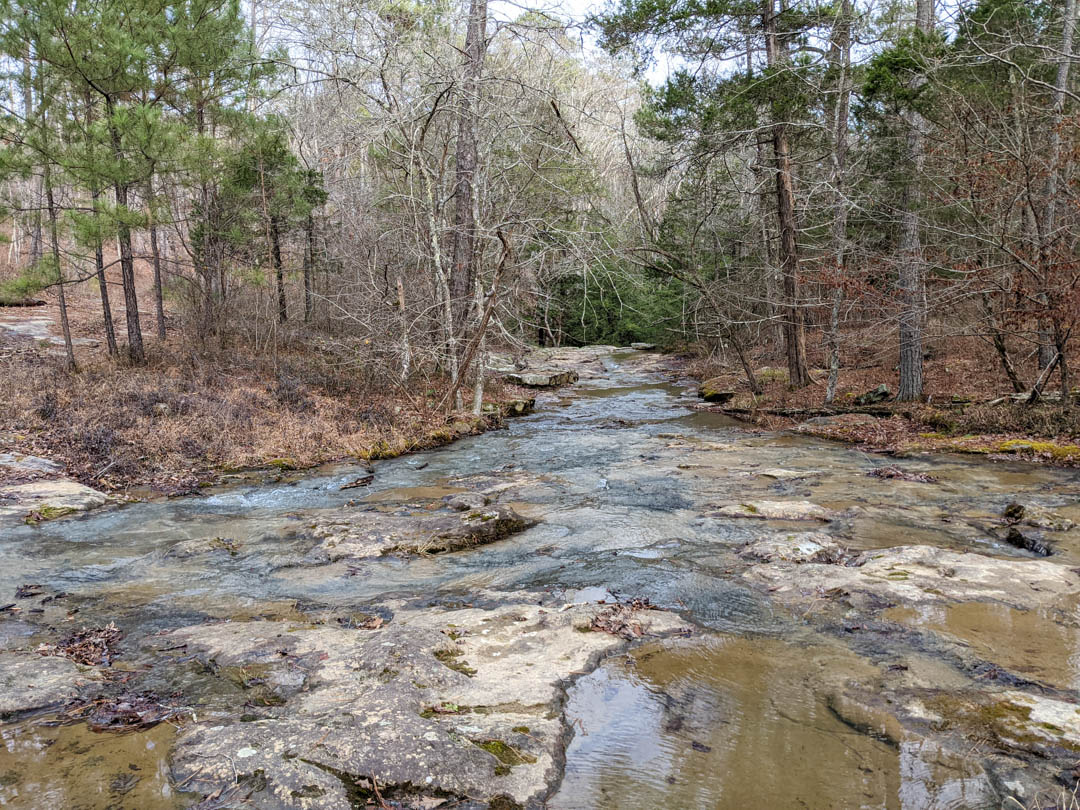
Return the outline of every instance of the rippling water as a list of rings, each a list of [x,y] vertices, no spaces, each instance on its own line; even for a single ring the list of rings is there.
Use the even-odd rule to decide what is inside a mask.
[[[1007,555],[1020,553],[996,540],[991,529],[1005,504],[1020,496],[1080,520],[1076,472],[938,457],[905,460],[904,467],[936,476],[937,486],[867,477],[886,461],[837,445],[798,437],[750,432],[720,415],[695,411],[685,386],[634,371],[629,354],[607,359],[608,376],[543,401],[536,414],[440,450],[378,463],[369,490],[340,490],[360,469],[346,464],[277,483],[234,485],[201,497],[138,503],[3,533],[0,601],[25,582],[69,593],[84,624],[117,621],[132,642],[156,631],[212,618],[281,617],[312,608],[344,610],[386,597],[536,588],[573,598],[582,589],[597,588],[618,596],[646,597],[712,631],[690,641],[654,643],[604,665],[574,686],[566,709],[575,731],[554,808],[693,807],[977,807],[985,785],[946,757],[867,735],[846,726],[827,706],[831,676],[856,677],[868,665],[836,644],[817,638],[734,575],[737,547],[775,526],[705,516],[713,506],[753,499],[807,499],[845,514],[827,529],[855,548],[921,543]],[[445,556],[311,567],[298,564],[314,543],[306,531],[315,517],[356,500],[379,504],[422,502],[471,485],[474,476],[519,482],[507,495],[519,510],[542,521],[535,528],[494,545]],[[11,768],[38,775],[38,796],[49,796],[47,782],[94,781],[86,767],[58,768],[58,742],[35,747],[32,729],[8,727],[0,753],[0,777]],[[180,541],[209,537],[235,540],[239,552],[178,558],[168,552]],[[163,795],[151,806],[102,787],[101,799],[83,797],[84,808],[162,806],[184,800]],[[950,615],[932,619],[978,640],[994,617]],[[34,623],[0,623],[0,646],[32,644]],[[0,806],[41,807],[23,787],[0,780]],[[169,673],[154,677],[197,693],[203,686],[196,675]],[[130,759],[141,768],[162,762],[168,739]],[[1056,660],[1054,675],[1066,683],[1077,683],[1075,658]],[[1076,630],[1045,631],[1045,645],[1075,643]],[[1067,561],[1080,562],[1080,548],[1070,534],[1060,548]],[[804,474],[798,478],[761,475],[774,468]],[[106,745],[86,735],[77,746]],[[1018,639],[1032,628],[1017,623]]]

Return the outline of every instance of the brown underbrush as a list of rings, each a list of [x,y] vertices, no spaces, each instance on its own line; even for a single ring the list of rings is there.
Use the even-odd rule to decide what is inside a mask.
[[[334,358],[299,347],[270,356],[253,355],[236,346],[228,355],[193,355],[158,345],[146,365],[134,367],[97,354],[81,358],[78,372],[65,372],[59,357],[36,350],[17,351],[0,358],[0,449],[39,455],[64,463],[68,475],[93,486],[117,491],[141,485],[169,493],[187,492],[229,471],[255,467],[302,468],[345,458],[374,459],[443,444],[460,435],[484,429],[490,421],[446,413],[438,408],[446,388],[444,379],[421,380],[407,386],[380,384],[337,364]],[[492,381],[487,397],[494,402],[515,393]]]

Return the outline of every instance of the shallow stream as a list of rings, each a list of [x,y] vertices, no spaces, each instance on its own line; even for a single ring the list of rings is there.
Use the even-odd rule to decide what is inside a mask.
[[[230,485],[204,496],[133,504],[7,532],[0,541],[0,604],[25,582],[67,595],[35,613],[0,620],[0,648],[31,647],[50,638],[47,628],[116,623],[132,645],[160,631],[213,619],[290,618],[314,612],[345,617],[389,597],[458,598],[477,591],[542,590],[570,601],[639,597],[678,612],[704,630],[690,639],[651,641],[605,663],[571,687],[564,714],[575,732],[567,750],[565,776],[548,801],[551,808],[710,807],[912,808],[985,806],[994,794],[962,761],[855,730],[830,709],[825,683],[871,676],[871,666],[835,638],[820,633],[741,582],[737,549],[763,531],[763,521],[708,517],[713,507],[758,499],[804,499],[845,515],[824,529],[852,548],[924,544],[1016,557],[1024,554],[1001,542],[994,531],[1004,506],[1019,497],[1080,522],[1080,477],[1076,472],[945,456],[903,460],[905,470],[934,475],[937,485],[869,477],[871,469],[897,462],[813,439],[751,431],[720,415],[695,410],[688,386],[637,369],[636,355],[615,353],[604,360],[606,375],[542,400],[536,414],[443,449],[380,462],[368,489],[340,489],[363,472],[359,466],[342,465],[274,482]],[[171,726],[119,736],[48,724],[49,716],[0,725],[0,806],[27,808],[171,808],[194,803],[166,773]],[[534,528],[490,546],[440,556],[298,566],[311,543],[305,531],[317,516],[355,501],[393,506],[428,501],[466,488],[479,478],[512,482],[508,497],[517,511],[541,521]],[[920,615],[899,607],[895,621],[939,627],[1013,668],[1029,667],[1063,689],[1080,687],[1080,635],[1075,621],[978,607]],[[210,711],[227,697],[196,671],[162,671],[143,650],[124,665],[138,671],[138,688],[181,692],[196,711]],[[222,537],[235,555],[177,555],[179,541]],[[1064,561],[1080,565],[1080,543],[1072,531],[1058,547]]]

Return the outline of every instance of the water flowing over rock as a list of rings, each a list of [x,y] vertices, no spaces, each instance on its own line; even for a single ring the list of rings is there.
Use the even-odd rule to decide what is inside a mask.
[[[543,798],[557,771],[563,734],[557,711],[568,679],[623,643],[616,635],[589,630],[602,606],[542,607],[531,594],[497,595],[503,606],[492,609],[395,606],[393,622],[377,630],[346,630],[273,622],[238,623],[195,626],[174,631],[164,641],[200,649],[219,666],[258,668],[268,678],[281,671],[295,672],[303,681],[283,697],[285,704],[256,721],[194,726],[181,733],[172,758],[174,780],[206,795],[238,779],[251,786],[250,806],[264,810],[312,807],[347,810],[374,778],[382,794],[413,808],[426,798],[469,798],[496,806],[534,806]],[[633,613],[645,636],[684,630],[685,624],[671,614],[645,609]]]

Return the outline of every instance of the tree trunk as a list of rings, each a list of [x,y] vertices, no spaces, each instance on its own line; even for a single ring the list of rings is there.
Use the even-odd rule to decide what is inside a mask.
[[[304,323],[310,322],[313,316],[313,294],[315,245],[314,222],[313,214],[309,212],[305,225],[306,247],[304,258],[303,276],[304,290]]]
[[[270,217],[271,257],[273,268],[275,273],[278,302],[278,317],[279,323],[284,324],[287,320],[287,303],[284,285],[283,268],[280,240],[280,223],[277,217]]]
[[[831,121],[832,137],[832,181],[834,198],[833,207],[832,241],[836,276],[833,280],[828,336],[829,358],[829,372],[825,401],[832,404],[837,389],[840,365],[840,309],[842,305],[847,258],[847,225],[849,205],[845,193],[845,173],[848,142],[848,122],[850,105],[851,81],[850,59],[851,51],[852,0],[843,0],[829,53],[830,67],[837,72],[836,93]]]
[[[909,110],[904,115],[907,132],[906,150],[909,175],[904,189],[899,250],[898,285],[901,301],[901,312],[899,326],[900,350],[900,378],[897,401],[916,401],[923,397],[923,333],[926,319],[925,306],[925,271],[919,224],[921,197],[920,181],[924,160],[924,130],[926,122],[916,110]],[[933,30],[933,0],[916,0],[916,26],[918,31],[928,34]],[[921,77],[915,80],[916,88],[926,81]]]
[[[157,335],[159,340],[164,342],[166,338],[166,326],[163,303],[163,275],[161,255],[159,247],[157,225],[154,218],[153,197],[153,169],[151,175],[146,185],[146,201],[148,213],[148,224],[154,275],[154,293]]]
[[[449,283],[453,301],[454,321],[453,327],[456,333],[463,334],[468,319],[476,270],[478,236],[474,205],[476,172],[478,157],[476,126],[479,109],[480,84],[486,50],[487,0],[470,0],[464,55],[465,61],[459,112],[455,164],[455,210]]]
[[[1054,277],[1055,257],[1055,244],[1058,239],[1057,207],[1062,157],[1061,127],[1064,119],[1065,96],[1073,53],[1073,46],[1076,24],[1077,0],[1066,0],[1063,15],[1061,52],[1056,74],[1051,125],[1043,226],[1040,244],[1040,270],[1042,286],[1041,298],[1049,304],[1051,311],[1049,317],[1052,335],[1059,358],[1059,369],[1061,374],[1063,410],[1070,408],[1069,373],[1065,351],[1071,329],[1064,326],[1063,320],[1064,314],[1054,305],[1055,281]]]
[[[799,261],[794,199],[794,181],[786,123],[774,113],[772,124],[773,151],[776,168],[777,213],[780,232],[780,255],[783,284],[784,337],[789,371],[789,384],[796,389],[805,387],[810,381],[806,360],[804,321],[799,299]],[[776,31],[775,0],[765,0],[763,16],[768,67],[773,68],[786,63],[786,42],[782,48]]]
[[[95,240],[95,275],[97,279],[103,312],[104,326],[108,354],[115,357],[119,354],[115,336],[115,331],[104,266],[103,243],[99,235]],[[94,190],[92,194],[92,206],[97,212],[100,191]]]
[[[65,349],[65,367],[69,370],[75,370],[76,366],[70,329],[67,308],[64,277],[61,263],[56,208],[54,202],[51,174],[50,158],[46,154],[43,170],[43,178],[49,222],[50,239],[52,256],[57,275],[60,316]]]
[[[135,282],[132,244],[130,228],[121,212],[117,225],[117,231],[125,305],[129,358],[136,363],[144,362],[145,354],[139,316],[137,295]],[[114,157],[119,161],[123,161],[123,152],[119,135],[114,118],[115,112],[111,97],[105,96],[106,110]],[[128,201],[128,186],[117,179],[113,184],[118,208],[126,209]]]
[[[30,241],[28,252],[28,265],[32,266],[40,261],[43,253],[42,244],[42,218],[41,214],[42,176],[35,176],[32,187],[33,191],[32,201],[33,209],[30,219],[29,233]],[[29,122],[34,116],[34,100],[32,66],[31,59],[28,55],[24,62],[23,71],[24,86],[23,91],[24,115]]]

